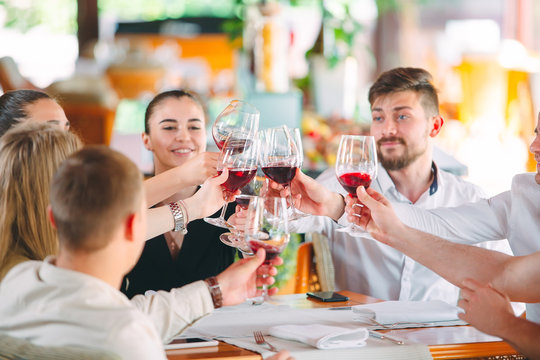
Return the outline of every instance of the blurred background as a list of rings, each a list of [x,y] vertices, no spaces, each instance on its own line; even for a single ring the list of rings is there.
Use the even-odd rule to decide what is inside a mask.
[[[540,0],[291,0],[285,1],[211,0],[2,0],[0,6],[0,91],[29,87],[41,88],[58,97],[74,127],[88,143],[105,143],[128,154],[146,174],[152,171],[152,160],[140,141],[146,104],[157,92],[180,87],[198,91],[208,104],[209,125],[232,97],[246,99],[261,110],[261,128],[284,124],[302,129],[305,156],[304,171],[314,175],[333,164],[340,134],[345,133],[366,133],[371,120],[366,91],[381,72],[397,66],[423,67],[432,73],[440,95],[442,114],[446,122],[442,132],[437,138],[436,158],[442,167],[480,185],[490,195],[509,189],[511,177],[518,172],[535,171],[535,164],[528,150],[540,105],[540,37],[535,37],[540,29]]]

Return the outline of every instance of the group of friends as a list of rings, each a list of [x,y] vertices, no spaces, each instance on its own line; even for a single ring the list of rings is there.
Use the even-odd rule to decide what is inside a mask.
[[[128,358],[167,358],[162,346],[195,322],[221,306],[238,304],[257,294],[257,286],[272,285],[282,258],[275,258],[270,265],[263,265],[265,254],[261,248],[254,256],[235,261],[236,249],[222,244],[217,237],[224,231],[201,220],[216,213],[225,202],[234,201],[234,194],[224,194],[220,186],[229,176],[216,170],[219,153],[206,152],[206,111],[198,95],[181,89],[160,93],[147,105],[143,145],[153,153],[155,175],[145,181],[137,168],[127,157],[105,146],[82,146],[58,102],[41,91],[19,90],[0,95],[0,319],[0,333],[29,340],[38,345],[55,346],[72,345],[100,349]],[[328,236],[333,260],[337,290],[352,290],[384,300],[441,300],[458,305],[465,311],[459,316],[485,332],[502,337],[529,358],[540,358],[540,303],[540,288],[533,286],[540,277],[540,242],[533,240],[540,223],[540,172],[514,176],[511,190],[488,199],[480,188],[439,168],[433,158],[433,141],[445,123],[439,112],[438,96],[430,73],[420,68],[396,68],[381,74],[369,90],[372,119],[370,134],[375,137],[379,162],[378,176],[367,190],[359,186],[356,197],[347,196],[330,168],[315,180],[298,170],[289,188],[270,181],[268,195],[285,196],[291,191],[297,209],[312,215],[290,223],[293,232],[320,232]],[[368,231],[359,236],[335,230],[351,222]],[[525,319],[512,308],[509,300],[527,303]],[[538,133],[529,149],[540,163],[540,139]],[[271,359],[291,359],[288,351],[281,351]],[[246,214],[237,206],[236,219]]]

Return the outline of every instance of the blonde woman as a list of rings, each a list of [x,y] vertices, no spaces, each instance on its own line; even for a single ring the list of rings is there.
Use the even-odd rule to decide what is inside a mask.
[[[46,256],[55,254],[57,249],[57,241],[55,233],[46,217],[46,211],[49,200],[49,184],[54,173],[62,161],[81,147],[81,141],[75,134],[65,131],[54,125],[38,122],[24,122],[11,128],[0,139],[0,280],[14,265],[27,260],[43,260]],[[184,201],[181,210],[185,219],[195,220],[213,213],[223,205],[224,201],[220,184],[224,182],[228,176],[225,171],[222,175],[209,179],[204,183],[201,191]],[[148,223],[146,238],[150,238],[175,228],[177,224],[169,205],[147,210]]]

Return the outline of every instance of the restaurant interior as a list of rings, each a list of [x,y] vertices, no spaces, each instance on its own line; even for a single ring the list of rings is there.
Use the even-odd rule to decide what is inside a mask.
[[[529,150],[540,109],[540,36],[540,0],[109,0],[7,0],[0,2],[0,94],[17,89],[40,89],[58,99],[75,132],[88,144],[105,144],[129,157],[146,177],[154,172],[152,153],[144,148],[142,138],[145,109],[152,98],[162,91],[179,88],[192,90],[200,95],[207,107],[207,146],[209,151],[219,151],[210,132],[214,118],[234,99],[246,100],[260,111],[259,129],[283,126],[300,129],[303,158],[301,170],[313,178],[335,165],[340,138],[345,134],[368,135],[372,119],[367,92],[380,73],[399,66],[424,68],[432,74],[439,98],[444,127],[435,139],[434,158],[442,169],[480,186],[489,197],[509,189],[514,174],[536,171],[536,162]],[[334,291],[333,267],[326,239],[319,233],[292,234],[276,279],[283,298],[310,291]],[[487,358],[495,349],[508,358],[521,358],[503,342],[488,339],[489,346],[470,352],[477,358]],[[434,358],[465,358],[463,349],[456,345],[432,345],[429,350]],[[168,353],[171,359],[204,358],[204,353],[190,349]],[[238,359],[254,355],[237,343]],[[467,333],[464,337],[481,341],[478,335]],[[411,335],[408,339],[423,342],[423,337]]]

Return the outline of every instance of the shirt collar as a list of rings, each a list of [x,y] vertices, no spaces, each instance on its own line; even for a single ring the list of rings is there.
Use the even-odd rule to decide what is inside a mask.
[[[378,164],[378,170],[377,181],[380,187],[381,191],[383,195],[392,190],[392,189],[397,192],[395,185],[392,180],[387,171],[383,168],[381,164]],[[437,191],[441,183],[441,179],[439,174],[439,170],[437,166],[433,160],[432,162],[431,169],[433,176],[433,180],[429,188],[429,194],[430,196],[434,195]]]

